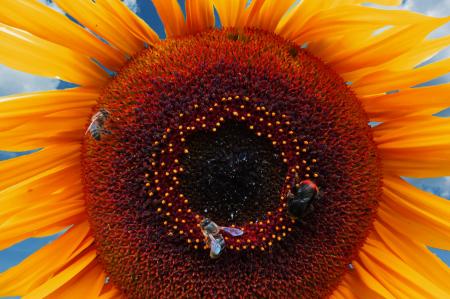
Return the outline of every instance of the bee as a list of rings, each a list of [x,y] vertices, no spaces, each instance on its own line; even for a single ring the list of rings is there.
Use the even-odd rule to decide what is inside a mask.
[[[98,141],[101,140],[101,135],[104,134],[111,134],[111,132],[103,127],[110,114],[108,110],[101,108],[98,112],[93,115],[91,119],[91,122],[85,133],[85,135],[89,132],[94,139]]]
[[[220,232],[223,231],[234,237],[241,236],[244,232],[237,228],[227,227],[223,227],[219,226],[214,222],[208,218],[204,218],[200,223],[200,227],[203,234],[205,238],[205,242],[210,248],[210,258],[214,259],[218,258],[224,250],[226,246],[224,238]]]
[[[287,195],[288,205],[287,210],[290,217],[295,220],[300,219],[310,214],[314,211],[314,204],[319,198],[319,189],[315,183],[309,180],[305,180],[298,183],[296,183],[297,179],[295,179],[291,189]]]

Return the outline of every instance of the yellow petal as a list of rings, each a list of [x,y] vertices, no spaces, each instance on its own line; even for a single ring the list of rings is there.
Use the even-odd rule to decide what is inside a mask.
[[[74,89],[59,90],[18,94],[8,96],[0,97],[0,131],[17,127],[33,119],[39,118],[63,111],[69,110],[90,108],[95,104],[99,94],[99,90],[95,89],[79,88],[72,88]]]
[[[356,261],[352,263],[354,269],[349,271],[344,277],[341,283],[332,295],[335,296],[337,291],[345,299],[351,298],[360,299],[394,299],[394,297],[377,281]]]
[[[333,293],[330,297],[330,298],[337,299],[356,299],[358,298],[356,294],[348,285],[346,281],[342,281],[338,287],[339,288],[335,289]],[[365,298],[369,298],[371,297],[367,297]]]
[[[304,0],[281,19],[278,25],[275,30],[276,33],[289,40],[293,40],[299,36],[302,31],[304,26],[309,20],[312,16],[316,14],[320,11],[332,7],[332,0]]]
[[[243,27],[245,19],[244,20],[245,12],[245,8],[248,0],[213,0],[214,5],[219,15],[221,23],[223,27],[235,27],[239,28]]]
[[[106,274],[104,271],[102,266],[98,263],[94,263],[74,277],[68,282],[46,297],[46,299],[58,299],[62,298],[67,299],[73,299],[88,298],[90,299],[99,298],[102,289],[105,283]]]
[[[450,271],[447,265],[444,263],[432,253],[423,245],[413,241],[408,234],[400,234],[393,230],[390,225],[379,221],[375,221],[374,224],[375,229],[379,236],[386,246],[386,249],[392,252],[404,262],[412,267],[440,288],[450,294],[450,287],[448,283],[450,280]]]
[[[83,25],[103,38],[117,48],[131,56],[144,48],[144,43],[133,34],[130,34],[127,26],[122,23],[119,17],[109,11],[103,6],[97,3],[99,1],[84,1],[62,0],[54,0],[53,2]]]
[[[418,88],[405,89],[393,94],[387,94],[371,97],[360,98],[364,108],[370,119],[369,120],[383,122],[410,115],[432,115],[450,107],[450,83],[440,85]]]
[[[26,32],[0,23],[0,58],[0,62],[10,67],[26,72],[37,75],[56,78],[75,83],[84,86],[97,86],[102,85],[108,80],[108,75],[98,66],[87,57],[72,50],[44,40]]]
[[[29,293],[24,296],[23,295],[23,299],[37,299],[44,298],[48,296],[68,283],[78,275],[81,274],[85,274],[86,272],[82,273],[85,269],[90,270],[90,266],[95,266],[97,263],[95,259],[97,255],[95,249],[90,249],[92,250],[87,251],[82,255],[74,262],[68,266],[63,270]]]
[[[53,172],[45,172],[23,181],[15,185],[0,191],[0,223],[4,222],[9,218],[14,215],[33,206],[46,202],[58,203],[76,196],[80,196],[83,192],[81,182],[80,169],[79,164],[68,168],[53,169]]]
[[[387,224],[398,233],[407,234],[408,238],[416,242],[438,248],[450,250],[450,211],[449,207],[450,203],[444,199],[427,192],[421,190],[404,181],[398,177],[390,176],[386,176],[384,179],[383,195],[378,214],[379,220]]]
[[[89,223],[85,221],[70,229],[57,239],[48,245],[37,251],[31,255],[18,265],[7,270],[0,275],[0,296],[23,296],[46,281],[70,262],[76,255],[79,248],[86,248],[93,243],[93,238],[89,236]]]
[[[89,116],[98,96],[98,91],[80,88],[69,90],[61,90],[14,95],[0,98],[0,143],[3,150],[16,151],[20,151],[34,149],[55,144],[63,144],[80,142],[84,136],[84,130],[89,120]]]
[[[433,31],[448,21],[443,18],[432,18],[428,21],[415,23],[399,31],[395,30],[388,30],[370,40],[359,48],[341,52],[340,55],[336,55],[332,60],[328,61],[328,65],[339,73],[344,73],[381,64],[390,61],[414,48],[419,44]]]
[[[412,87],[424,83],[441,76],[447,74],[450,68],[450,59],[445,59],[419,68],[403,71],[381,71],[365,76],[352,84],[352,87],[359,96],[375,94]]]
[[[153,3],[164,25],[167,38],[173,37],[177,37],[185,35],[187,31],[187,27],[185,21],[183,13],[177,0],[152,0]]]
[[[101,0],[96,2],[98,5],[103,7],[109,12],[115,16],[120,20],[122,26],[126,27],[129,32],[142,41],[150,45],[160,40],[157,34],[147,24],[147,23],[130,10],[121,0]]]
[[[21,0],[3,0],[0,12],[0,22],[16,28],[21,29],[41,38],[74,50],[79,53],[96,59],[109,69],[116,70],[120,68],[125,62],[125,56],[118,51],[107,45],[60,13],[37,1]]]
[[[51,171],[55,169],[61,169],[80,164],[80,144],[69,144],[69,145],[49,147],[43,149],[38,152],[4,161],[0,161],[0,190],[7,188],[46,171]]]
[[[125,298],[118,289],[113,286],[110,284],[109,284],[105,286],[99,299],[120,299]]]
[[[251,11],[249,16],[246,22],[246,26],[258,28],[263,29],[269,31],[274,31],[276,28],[280,20],[283,16],[288,10],[297,0],[265,0],[264,3],[251,7]]]
[[[186,19],[188,32],[192,34],[204,31],[215,27],[215,21],[212,0],[186,0]]]
[[[56,146],[70,144],[80,143],[85,135],[85,128],[91,108],[75,109],[68,111],[59,112],[52,115],[33,119],[13,129],[0,132],[0,142],[2,150],[11,151],[23,151],[30,150],[47,146]],[[75,115],[69,115],[66,113],[74,113]]]
[[[403,0],[370,0],[368,1],[358,1],[358,3],[365,2],[373,3],[375,4],[387,6],[398,6],[402,4],[403,2]]]
[[[383,165],[384,173],[391,173],[403,176],[416,177],[434,177],[450,175],[450,120],[443,118],[425,116],[410,116],[381,124],[373,129],[375,143],[376,141]]]
[[[364,27],[374,30],[390,25],[407,25],[420,20],[425,20],[429,18],[425,16],[407,11],[377,9],[354,5],[344,5],[350,2],[366,2],[364,1],[344,1],[322,0],[305,0],[298,6],[283,17],[276,29],[277,33],[287,39],[296,41],[301,43],[318,40],[325,38],[332,38],[354,29],[359,30]]]
[[[352,270],[344,276],[343,281],[347,283],[348,287],[354,291],[361,299],[372,298],[380,298],[393,299],[395,298],[372,274],[367,271],[358,259],[358,260],[352,262],[354,270]]]
[[[447,293],[416,270],[389,251],[383,250],[383,246],[369,238],[366,245],[360,250],[359,257],[365,268],[387,289],[397,298],[445,298]]]
[[[62,201],[54,202],[52,200],[42,201],[42,203],[36,204],[17,213],[8,218],[0,226],[0,249],[4,249],[18,242],[31,237],[38,237],[52,235],[73,224],[78,223],[85,218],[85,202],[82,193]]]
[[[388,62],[371,67],[361,69],[340,75],[347,81],[354,82],[366,76],[376,72],[388,70],[391,71],[395,71],[410,70],[429,59],[450,45],[450,36],[444,36],[444,37],[427,40],[417,44],[413,49]],[[330,56],[334,54],[326,53]]]

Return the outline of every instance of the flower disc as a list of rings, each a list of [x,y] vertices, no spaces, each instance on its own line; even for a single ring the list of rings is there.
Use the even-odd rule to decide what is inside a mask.
[[[372,223],[381,192],[381,171],[367,118],[358,100],[342,79],[306,51],[271,34],[252,30],[224,30],[207,32],[198,35],[165,41],[143,51],[129,62],[105,88],[95,112],[103,109],[108,112],[93,123],[99,140],[88,134],[83,147],[83,170],[88,212],[100,258],[112,282],[131,298],[171,298],[240,297],[317,298],[330,294],[337,285],[365,239]],[[300,219],[292,220],[287,214],[287,195],[293,183],[309,179],[319,187],[319,196]],[[211,259],[199,223],[208,216],[219,225],[240,228],[245,234],[234,237],[222,231],[226,248],[218,259]]]

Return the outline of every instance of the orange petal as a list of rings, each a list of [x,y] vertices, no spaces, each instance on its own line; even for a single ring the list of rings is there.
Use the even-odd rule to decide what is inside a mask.
[[[449,207],[450,203],[444,199],[427,192],[421,190],[415,187],[398,177],[390,176],[386,176],[384,180],[383,195],[378,214],[379,219],[381,222],[389,224],[390,227],[397,232],[405,234],[412,240],[419,243],[442,249],[450,250],[450,211]]]
[[[377,144],[382,161],[385,173],[393,173],[398,175],[414,177],[434,177],[450,175],[450,121],[444,118],[417,116],[411,116],[384,123],[374,128],[374,139]]]
[[[376,72],[372,74],[363,77],[352,84],[352,87],[359,96],[375,94],[412,87],[447,74],[450,68],[450,59],[446,59],[444,60],[429,64],[415,69],[403,71],[388,71],[390,70]]]
[[[358,259],[358,260],[352,262],[354,269],[345,275],[344,280],[355,293],[361,294],[360,298],[364,299],[369,298],[382,298],[393,299],[395,298],[392,293],[385,288],[372,274],[367,271]]]
[[[65,266],[73,259],[78,248],[86,248],[93,243],[93,238],[89,236],[89,223],[85,221],[76,225],[66,232],[53,242],[37,251],[31,255],[18,265],[7,270],[0,275],[0,296],[23,296],[46,281]]]
[[[80,157],[80,144],[70,144],[70,145],[50,147],[44,148],[38,152],[4,161],[0,161],[0,190],[1,190],[19,183],[36,175],[55,169],[55,168],[60,169],[76,165],[79,165]]]
[[[79,222],[85,218],[85,203],[81,193],[80,195],[62,201],[54,202],[51,200],[42,202],[29,207],[17,213],[6,219],[0,226],[0,249],[4,249],[16,243],[31,237],[38,237],[52,235],[71,225]]]
[[[47,41],[21,30],[6,25],[0,24],[0,42],[2,46],[0,48],[0,62],[10,67],[36,75],[61,79],[84,86],[96,86],[103,85],[109,78],[105,71],[104,71],[87,57],[72,50]]]
[[[335,289],[333,293],[330,297],[330,298],[337,299],[354,299],[358,298],[356,294],[353,291],[355,290],[350,289],[346,281],[342,281],[344,282],[341,282],[337,289]]]
[[[64,113],[68,111],[56,113],[54,115],[33,119],[16,128],[9,130],[0,132],[0,143],[3,150],[12,151],[21,151],[30,150],[47,146],[55,146],[69,144],[80,143],[84,135],[84,130],[91,108],[86,109],[75,109],[69,112],[79,114],[74,116],[68,116]]]
[[[150,45],[160,40],[158,36],[153,29],[148,26],[147,23],[130,10],[121,0],[101,0],[95,2],[109,12],[115,16],[120,20],[122,26],[126,27],[129,32],[142,41]]]
[[[450,294],[450,287],[448,283],[450,280],[450,271],[447,265],[444,263],[432,253],[423,245],[413,241],[408,234],[400,234],[392,230],[389,224],[383,223],[379,221],[375,221],[374,225],[376,231],[386,246],[386,250],[389,250],[399,257],[403,261],[412,267],[440,288]]]
[[[104,7],[106,6],[96,3],[100,1],[84,1],[62,0],[54,0],[53,2],[83,25],[103,38],[117,48],[131,56],[144,48],[144,43],[128,30],[128,26],[123,24],[119,17]]]
[[[186,34],[187,28],[184,16],[179,4],[177,0],[152,0],[153,3],[164,25],[167,37],[177,37],[182,36]]]
[[[48,171],[21,182],[15,185],[0,191],[0,223],[4,222],[9,218],[16,214],[33,206],[38,205],[44,202],[51,202],[55,203],[62,202],[68,199],[77,196],[81,196],[83,191],[81,183],[80,168],[79,164],[68,168],[54,169],[53,172]]]
[[[450,83],[440,85],[418,88],[405,89],[393,94],[386,94],[370,97],[360,98],[364,108],[370,119],[371,120],[380,122],[393,120],[397,118],[404,117],[410,115],[418,115],[429,116],[439,112],[449,107],[450,105]]]
[[[359,30],[364,27],[374,30],[390,25],[408,25],[417,21],[429,19],[429,17],[407,11],[377,9],[362,6],[352,5],[344,5],[350,2],[367,2],[365,1],[349,1],[317,0],[305,0],[298,6],[283,17],[276,29],[276,33],[290,40],[294,40],[300,44],[311,41],[314,41],[326,38],[333,38],[353,30]],[[348,47],[353,46],[350,43]]]
[[[29,32],[41,38],[74,50],[79,53],[94,58],[110,69],[115,70],[119,69],[125,62],[125,56],[118,51],[107,45],[60,13],[37,1],[21,0],[3,0],[0,12],[0,22]]]
[[[99,90],[83,88],[72,88],[74,89],[59,90],[40,92],[36,92],[0,97],[0,131],[17,127],[33,119],[50,115],[66,110],[83,109],[90,108],[95,104],[99,94]]]
[[[94,267],[98,264],[95,259],[97,255],[95,249],[90,250],[85,252],[71,264],[63,270],[27,294],[22,299],[30,299],[45,298],[61,288],[68,283],[72,283],[71,279],[79,279],[85,274],[89,273],[92,268],[90,267]],[[98,282],[93,280],[94,287],[98,286]],[[84,298],[83,297],[76,297],[78,298]]]
[[[379,243],[369,238],[366,245],[360,250],[359,257],[364,267],[387,289],[397,298],[445,298],[447,293],[416,270],[392,253],[387,250]]]
[[[388,30],[377,36],[369,40],[359,48],[346,51],[345,50],[328,61],[328,65],[339,73],[344,73],[381,64],[390,61],[399,56],[420,45],[423,40],[433,31],[447,22],[445,18],[430,18],[430,20],[423,22],[418,22],[406,27],[401,30]]]
[[[120,299],[125,298],[117,288],[110,284],[108,284],[103,288],[101,296],[100,295],[99,299]]]
[[[276,33],[289,40],[293,40],[299,36],[302,31],[304,26],[310,19],[314,15],[321,11],[332,7],[331,0],[303,0],[300,4],[296,6],[288,13],[281,19],[275,30]]]
[[[69,90],[61,90],[46,92],[41,92],[8,96],[0,98],[0,142],[2,149],[12,151],[19,151],[44,147],[53,144],[71,143],[80,142],[84,135],[84,131],[88,122],[89,116],[98,96],[98,91],[80,88]]]
[[[342,282],[333,294],[331,298],[342,298],[347,299],[351,298],[360,299],[381,299],[386,298],[393,299],[395,298],[391,295],[381,286],[384,296],[381,295],[377,292],[372,290],[371,287],[374,287],[368,285],[357,276],[356,270],[353,270],[345,275]],[[375,284],[379,289],[379,283]],[[358,264],[356,265],[361,268],[363,268]],[[352,265],[355,267],[356,262]],[[371,283],[375,282],[372,279]]]
[[[186,15],[188,32],[192,34],[204,31],[215,27],[215,21],[212,0],[186,0]]]
[[[67,299],[92,298],[99,298],[103,287],[105,283],[106,274],[104,271],[102,266],[98,263],[93,263],[87,268],[74,277],[68,282],[46,297],[46,299],[58,299],[62,298]]]
[[[417,44],[413,49],[388,62],[371,67],[361,69],[341,75],[344,79],[351,82],[355,82],[363,77],[379,71],[395,71],[410,70],[432,57],[450,45],[450,36],[444,36],[444,37],[427,40]]]
[[[288,10],[297,0],[267,0],[263,2],[261,1],[255,3],[255,5],[250,8],[251,10],[249,16],[246,21],[246,26],[258,28],[263,29],[269,31],[274,31],[283,16]]]
[[[245,19],[245,8],[248,0],[213,0],[214,5],[219,15],[221,23],[223,27],[235,27],[239,28],[243,27]]]

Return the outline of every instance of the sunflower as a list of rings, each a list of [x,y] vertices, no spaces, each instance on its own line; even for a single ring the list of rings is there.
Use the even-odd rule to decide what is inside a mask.
[[[426,246],[450,250],[450,211],[448,201],[410,186],[401,176],[422,178],[450,175],[450,122],[432,115],[449,106],[450,84],[415,87],[449,72],[449,59],[424,65],[420,64],[449,45],[450,36],[428,39],[429,34],[449,21],[407,11],[378,9],[361,5],[361,0],[242,0],[186,0],[182,9],[177,0],[152,0],[168,35],[164,41],[119,0],[53,0],[67,15],[56,12],[34,0],[3,0],[0,12],[0,63],[36,75],[57,78],[78,85],[69,89],[14,95],[0,98],[1,149],[11,151],[38,150],[32,154],[0,162],[0,250],[31,237],[43,237],[65,230],[60,237],[0,276],[0,296],[22,296],[26,298],[311,298],[448,298],[450,271]],[[373,4],[399,6],[400,0],[371,0]],[[368,122],[381,122],[371,128]]]

